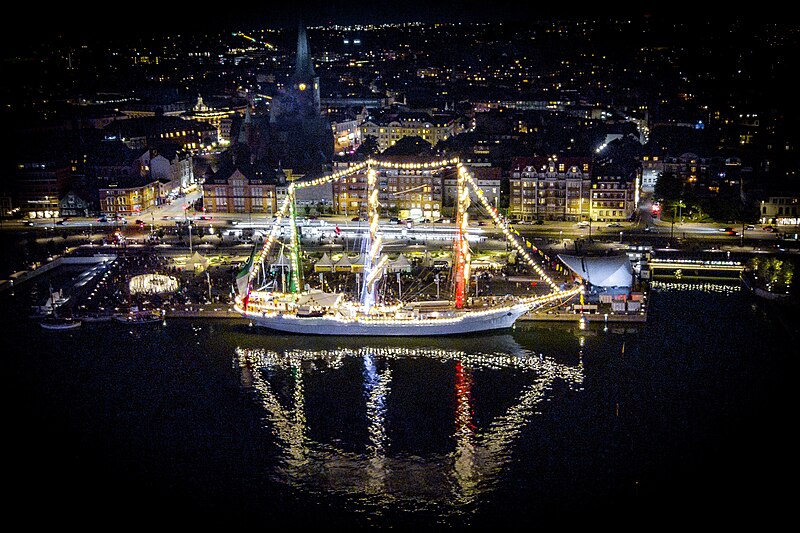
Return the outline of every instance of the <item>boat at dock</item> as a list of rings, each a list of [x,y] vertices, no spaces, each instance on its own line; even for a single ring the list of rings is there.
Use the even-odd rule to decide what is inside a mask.
[[[48,317],[40,321],[40,325],[43,329],[50,330],[71,330],[79,328],[81,325],[81,321],[71,318]]]
[[[89,323],[104,322],[110,322],[113,318],[113,314],[99,314],[93,313],[91,314],[82,314],[76,317],[81,321]]]
[[[59,316],[58,310],[60,305],[66,302],[67,298],[63,298],[61,291],[54,291],[51,286],[49,292],[49,296],[48,303],[39,310],[47,313],[44,318],[39,321],[40,325],[43,329],[50,330],[71,330],[81,327],[81,321],[68,316]]]
[[[149,324],[160,323],[163,319],[162,313],[157,311],[130,311],[132,312],[116,314],[112,317],[115,321],[127,324]]]
[[[418,165],[381,162],[371,160],[342,171],[308,181],[291,183],[286,197],[261,248],[254,246],[249,259],[237,277],[236,311],[257,326],[292,334],[350,336],[432,336],[469,334],[510,328],[522,316],[531,310],[553,302],[566,300],[583,292],[583,285],[559,286],[548,276],[493,206],[487,200],[467,168],[456,159],[422,163]],[[450,282],[452,297],[449,301],[416,301],[410,300],[382,301],[380,287],[390,259],[382,251],[383,239],[379,224],[378,182],[375,167],[392,168],[438,168],[455,170],[458,176],[457,211]],[[355,299],[344,294],[311,289],[304,281],[300,240],[296,222],[295,192],[300,188],[321,185],[347,177],[359,171],[367,173],[368,222],[359,259],[359,298]],[[507,240],[550,287],[551,293],[537,296],[495,298],[487,300],[469,298],[470,268],[469,219],[470,191],[480,200],[483,208],[503,231]],[[277,263],[280,267],[283,290],[276,291],[277,280],[268,281],[264,275],[264,261],[268,259],[274,245],[280,246],[281,256]],[[284,218],[288,218],[288,236],[280,243]]]

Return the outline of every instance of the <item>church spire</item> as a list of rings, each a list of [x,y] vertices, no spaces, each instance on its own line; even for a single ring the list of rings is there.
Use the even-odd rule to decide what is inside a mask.
[[[309,79],[316,77],[311,59],[305,25],[301,19],[299,23],[297,46],[296,64],[295,77]]]

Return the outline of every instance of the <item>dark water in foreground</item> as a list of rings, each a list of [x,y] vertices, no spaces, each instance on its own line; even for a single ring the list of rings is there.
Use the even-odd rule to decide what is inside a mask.
[[[648,323],[634,328],[522,324],[510,333],[455,339],[338,339],[276,335],[221,321],[182,320],[131,329],[115,323],[86,325],[74,332],[44,332],[20,315],[4,295],[7,384],[6,422],[8,509],[38,524],[132,525],[143,526],[254,525],[269,531],[284,527],[380,526],[401,529],[535,527],[609,524],[649,529],[668,523],[742,524],[745,519],[764,525],[782,516],[790,497],[780,482],[796,480],[796,453],[788,436],[796,422],[793,368],[787,339],[766,308],[743,293],[724,294],[693,291],[653,292]]]

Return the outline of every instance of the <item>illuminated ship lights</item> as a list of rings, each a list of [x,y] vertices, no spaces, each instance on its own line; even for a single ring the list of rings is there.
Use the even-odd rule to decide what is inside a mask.
[[[276,215],[275,223],[261,248],[255,255],[250,270],[246,293],[236,298],[236,311],[254,318],[297,313],[297,294],[304,289],[299,274],[292,274],[291,293],[283,295],[277,300],[253,289],[251,280],[256,279],[280,233],[281,221],[288,216],[292,219],[290,261],[293,272],[300,272],[299,240],[295,223],[295,194],[297,189],[316,186],[342,179],[366,169],[370,191],[368,198],[368,210],[370,245],[364,260],[364,284],[359,307],[343,302],[323,311],[329,321],[345,324],[360,323],[375,325],[401,326],[425,320],[440,324],[457,323],[471,317],[480,317],[519,305],[527,306],[528,310],[560,300],[565,300],[583,292],[582,284],[562,290],[530,253],[517,234],[490,203],[467,168],[456,158],[427,162],[413,163],[371,159],[334,173],[306,181],[290,183],[288,193]],[[377,168],[410,170],[439,169],[454,166],[458,169],[457,235],[454,245],[454,311],[412,314],[401,305],[393,306],[378,305],[376,299],[376,284],[383,274],[386,258],[381,255],[382,237],[379,228],[379,206],[376,183]],[[469,219],[467,212],[470,202],[470,190],[474,192],[483,208],[502,231],[507,241],[525,261],[553,290],[547,295],[517,298],[513,302],[485,308],[473,308],[460,312],[464,308],[470,277],[470,250],[468,241]]]

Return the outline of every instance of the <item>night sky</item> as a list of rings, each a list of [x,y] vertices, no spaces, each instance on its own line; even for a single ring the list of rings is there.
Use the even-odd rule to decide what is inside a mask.
[[[308,0],[304,2],[252,2],[216,3],[207,8],[202,4],[183,2],[164,2],[140,4],[126,4],[121,10],[118,4],[93,0],[88,2],[62,3],[53,6],[34,3],[22,3],[6,16],[3,30],[0,34],[5,46],[24,47],[32,42],[60,35],[71,37],[118,36],[145,34],[172,34],[183,32],[268,27],[294,27],[300,11],[309,25],[332,23],[346,24],[353,23],[422,21],[427,22],[455,22],[496,21],[517,22],[558,18],[582,19],[612,16],[638,18],[653,16],[687,21],[725,18],[762,19],[784,21],[788,7],[761,2],[742,8],[711,9],[699,7],[697,2],[678,0],[669,3],[623,2],[598,2],[592,7],[583,7],[570,3],[517,0],[402,0],[389,2],[381,0],[340,1]]]

